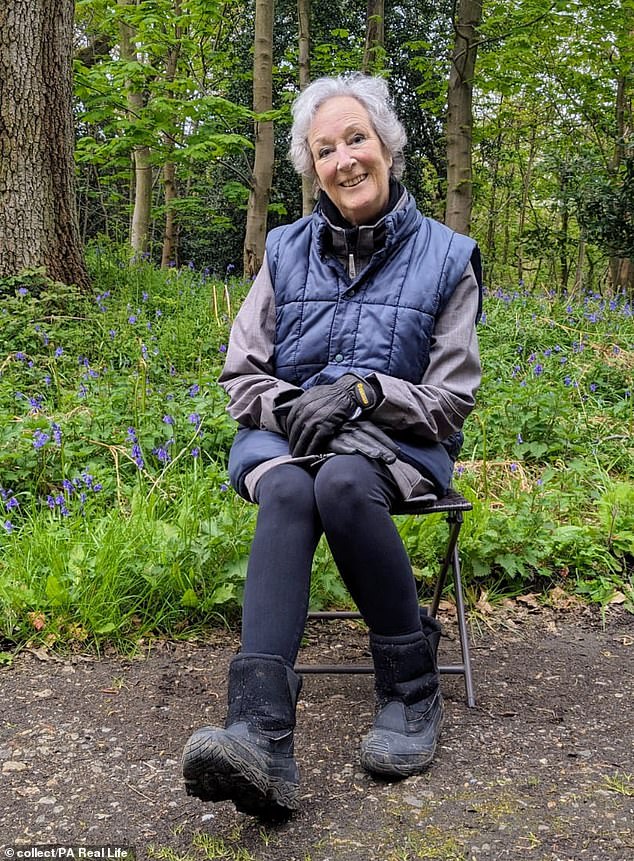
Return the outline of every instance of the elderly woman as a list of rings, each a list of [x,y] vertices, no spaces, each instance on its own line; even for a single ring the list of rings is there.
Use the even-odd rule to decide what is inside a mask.
[[[294,102],[291,156],[297,171],[314,179],[319,199],[312,215],[270,231],[264,263],[234,323],[221,383],[230,396],[229,411],[240,426],[230,454],[229,475],[237,492],[259,506],[244,595],[241,650],[230,664],[226,728],[202,727],[184,748],[183,769],[187,792],[205,801],[233,800],[239,811],[267,816],[283,816],[298,807],[299,781],[293,750],[296,705],[302,681],[293,670],[308,611],[312,559],[322,532],[345,584],[368,626],[375,671],[377,710],[373,727],[361,742],[361,764],[372,774],[397,779],[420,772],[432,762],[441,728],[443,708],[436,657],[439,623],[421,614],[410,563],[390,513],[396,501],[434,499],[448,488],[464,422],[472,407],[481,376],[475,326],[480,307],[479,256],[474,242],[423,216],[401,182],[405,132],[393,112],[384,80],[354,74],[316,80]]]

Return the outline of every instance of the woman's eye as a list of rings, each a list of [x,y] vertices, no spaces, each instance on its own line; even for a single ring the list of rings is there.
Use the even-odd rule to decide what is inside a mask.
[[[321,158],[325,158],[329,156],[332,152],[332,148],[328,147],[323,147],[319,149],[318,153],[318,157]]]
[[[352,138],[352,144],[360,144],[364,142],[366,140],[365,135],[364,135],[360,133],[356,133]]]

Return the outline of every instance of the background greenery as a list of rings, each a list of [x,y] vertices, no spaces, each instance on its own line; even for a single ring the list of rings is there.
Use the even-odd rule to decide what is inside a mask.
[[[7,645],[34,641],[67,646],[134,645],[151,635],[190,636],[204,625],[237,619],[256,510],[227,488],[226,458],[235,427],[225,412],[225,397],[215,381],[223,361],[230,322],[249,285],[235,279],[213,280],[193,266],[161,271],[148,261],[129,266],[111,247],[90,255],[95,292],[89,298],[33,273],[0,282],[0,409],[7,418],[0,432],[0,632]],[[485,375],[477,410],[469,420],[456,485],[474,502],[461,537],[469,593],[512,594],[559,585],[599,603],[617,599],[633,610],[632,571],[634,540],[634,412],[632,402],[634,327],[631,302],[624,296],[487,291],[480,333]],[[420,579],[432,578],[447,526],[436,517],[399,519],[399,525]],[[343,604],[348,600],[325,549],[320,546],[315,568],[312,605]]]

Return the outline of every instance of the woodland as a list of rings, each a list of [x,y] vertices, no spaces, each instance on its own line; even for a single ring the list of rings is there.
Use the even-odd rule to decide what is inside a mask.
[[[480,332],[485,379],[456,472],[456,485],[475,505],[461,539],[471,605],[483,609],[502,596],[567,591],[589,600],[634,607],[634,441],[633,202],[634,0],[404,0],[396,5],[379,0],[226,0],[5,0],[0,11],[0,502],[0,634],[8,645],[38,639],[46,643],[134,642],[153,633],[187,634],[212,621],[231,619],[239,607],[255,511],[226,488],[226,460],[234,429],[217,382],[233,317],[261,263],[266,231],[312,210],[312,190],[295,175],[287,158],[291,101],[317,76],[357,71],[384,75],[408,135],[404,181],[423,212],[477,238],[484,260],[485,300]],[[400,526],[420,581],[431,576],[445,527],[431,518],[404,519]],[[319,549],[314,581],[314,606],[345,605],[348,600],[324,547]]]

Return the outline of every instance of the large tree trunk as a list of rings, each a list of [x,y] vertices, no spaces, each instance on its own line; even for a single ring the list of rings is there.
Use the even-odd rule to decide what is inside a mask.
[[[445,222],[458,233],[469,234],[470,230],[472,203],[472,93],[477,49],[476,30],[482,18],[482,0],[459,0],[458,10],[455,22],[455,34],[448,90],[448,110],[446,130],[447,144],[447,197]]]
[[[72,108],[72,69],[74,0],[31,0],[27,3],[16,0],[3,0],[0,10],[0,277],[18,274],[21,270],[43,267],[50,278],[84,287],[90,285],[83,257],[77,218],[74,175],[74,124]]]
[[[255,130],[255,155],[252,179],[252,185],[248,204],[244,253],[244,277],[254,277],[262,265],[264,255],[268,205],[273,174],[274,152],[273,123],[269,121],[256,121]],[[253,108],[256,115],[272,110],[272,86],[273,22],[274,0],[256,0],[253,81]]]
[[[298,0],[297,4],[298,14],[298,30],[299,34],[298,45],[299,90],[303,90],[310,84],[310,12],[311,8],[310,0]],[[307,177],[302,177],[302,206],[303,216],[311,213],[315,203],[313,184]]]
[[[384,0],[367,0],[366,37],[362,67],[363,72],[367,74],[374,74],[380,71],[383,67],[385,37],[384,30]]]
[[[133,174],[133,209],[130,233],[130,246],[135,254],[139,255],[147,251],[149,243],[153,177],[152,176],[151,153],[149,146],[139,144],[133,148],[132,156]],[[122,58],[129,61],[138,61],[133,29],[123,19],[120,23],[120,48]],[[139,117],[145,104],[145,96],[129,83],[127,95],[129,113],[132,119]],[[136,5],[136,0],[118,0],[120,6]]]

